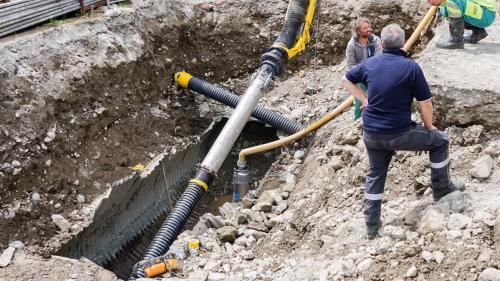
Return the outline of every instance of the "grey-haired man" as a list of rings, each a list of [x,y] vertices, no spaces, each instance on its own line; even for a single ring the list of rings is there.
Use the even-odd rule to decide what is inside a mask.
[[[431,92],[420,67],[417,63],[407,58],[406,52],[402,49],[405,37],[404,32],[398,24],[392,24],[384,27],[381,36],[384,49],[382,55],[370,58],[347,72],[343,80],[344,86],[352,95],[360,100],[365,108],[363,114],[363,137],[369,159],[369,170],[366,177],[365,190],[365,202],[364,207],[368,238],[372,239],[377,236],[380,225],[381,207],[386,177],[391,159],[396,150],[419,151],[429,151],[433,196],[436,201],[456,190],[463,190],[463,185],[455,185],[449,180],[448,136],[433,125],[433,108]],[[418,125],[411,120],[411,105],[414,98],[418,101],[424,126]],[[364,93],[356,84],[361,82],[368,85],[368,94]]]

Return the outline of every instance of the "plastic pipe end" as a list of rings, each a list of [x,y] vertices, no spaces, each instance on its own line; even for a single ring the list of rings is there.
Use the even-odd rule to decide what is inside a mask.
[[[193,76],[190,74],[186,72],[182,71],[183,72],[178,72],[174,74],[174,81],[180,86],[184,88],[188,88],[188,85],[190,80]]]

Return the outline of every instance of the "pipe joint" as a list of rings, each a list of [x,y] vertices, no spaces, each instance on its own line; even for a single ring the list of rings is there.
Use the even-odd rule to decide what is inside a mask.
[[[286,66],[288,58],[288,56],[286,52],[281,49],[277,48],[271,48],[270,50],[265,53],[261,56],[261,67],[265,67],[270,70],[273,76],[279,76],[286,70]]]

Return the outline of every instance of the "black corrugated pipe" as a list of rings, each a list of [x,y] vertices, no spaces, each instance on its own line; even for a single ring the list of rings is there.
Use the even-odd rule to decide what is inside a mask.
[[[278,39],[268,52],[264,53],[261,59],[261,66],[257,71],[243,97],[212,146],[202,163],[196,177],[190,181],[189,186],[181,197],[149,247],[146,251],[145,259],[136,265],[133,276],[146,277],[145,269],[151,269],[151,264],[160,263],[160,256],[165,254],[183,227],[193,209],[201,198],[201,194],[206,191],[217,173],[256,106],[259,98],[269,88],[275,77],[282,74],[288,60],[302,50],[309,39],[309,27],[313,18],[316,0],[290,0],[285,23]],[[302,35],[298,36],[302,29]],[[156,275],[163,272],[155,272]]]
[[[282,45],[288,49],[292,48],[296,42],[299,32],[301,32],[301,28],[304,23],[304,20],[308,6],[309,2],[308,0],[298,0],[296,1],[290,1],[284,25],[277,39],[273,45]]]
[[[174,80],[180,86],[197,92],[231,107],[235,108],[240,101],[241,97],[215,85],[209,83],[201,79],[194,77],[186,72],[178,72],[174,74]],[[251,116],[261,121],[289,134],[293,134],[303,129],[302,125],[277,113],[257,105]]]

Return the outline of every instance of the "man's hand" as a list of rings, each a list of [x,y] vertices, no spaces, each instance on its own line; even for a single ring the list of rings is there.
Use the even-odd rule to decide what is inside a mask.
[[[431,124],[428,128],[426,125],[426,129],[430,131],[437,131],[438,130],[435,126]]]
[[[427,0],[428,3],[433,6],[437,6],[441,5],[441,3],[445,0]]]
[[[364,111],[367,106],[368,106],[368,102],[366,101],[367,102],[362,102],[362,105],[360,106],[360,110]]]

